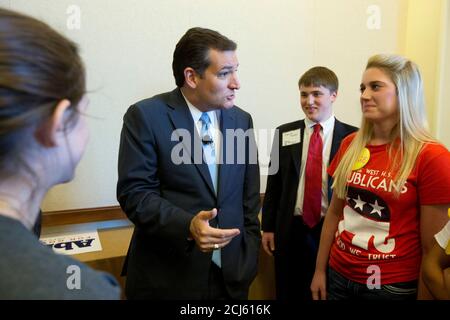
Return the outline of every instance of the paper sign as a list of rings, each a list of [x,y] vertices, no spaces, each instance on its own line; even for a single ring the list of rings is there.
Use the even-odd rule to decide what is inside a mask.
[[[70,233],[50,234],[44,236],[39,239],[45,245],[52,247],[53,251],[60,254],[70,255],[83,253],[97,251],[101,251],[102,249],[99,236],[97,230],[94,231]]]

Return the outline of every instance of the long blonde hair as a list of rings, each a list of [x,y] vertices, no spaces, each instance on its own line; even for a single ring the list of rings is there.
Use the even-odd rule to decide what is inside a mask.
[[[393,190],[398,196],[414,165],[417,157],[426,142],[437,142],[428,131],[428,124],[426,118],[423,85],[419,69],[415,63],[399,55],[378,54],[369,58],[366,69],[375,68],[382,70],[391,80],[395,84],[398,98],[399,120],[396,126],[392,129],[389,155],[392,160],[390,169],[395,169],[399,171],[393,179],[397,188]],[[339,198],[344,199],[347,192],[347,180],[350,176],[354,165],[363,149],[371,140],[373,132],[373,124],[363,117],[361,126],[337,167],[333,176],[334,180],[333,187],[334,191]],[[393,143],[399,140],[399,144]]]

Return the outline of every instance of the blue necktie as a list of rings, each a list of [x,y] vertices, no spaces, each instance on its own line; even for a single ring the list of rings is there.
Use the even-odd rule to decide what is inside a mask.
[[[212,134],[210,130],[211,121],[207,113],[205,112],[201,114],[200,120],[202,124],[201,131],[201,139],[202,139],[204,159],[208,166],[211,178],[215,192],[217,193],[217,170],[215,150],[214,142],[212,138]]]
[[[212,132],[210,130],[211,120],[206,112],[201,114],[200,120],[202,125],[201,130],[201,136],[203,147],[204,160],[207,164],[216,195],[217,193],[217,171],[216,156]],[[220,249],[213,250],[212,260],[217,266],[221,267],[221,258]]]

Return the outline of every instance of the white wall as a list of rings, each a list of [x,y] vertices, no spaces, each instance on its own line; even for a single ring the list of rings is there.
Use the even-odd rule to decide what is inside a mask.
[[[427,109],[427,117],[431,131],[435,136],[436,132],[436,128],[439,94],[440,94],[439,79],[441,64],[440,58],[442,42],[442,36],[443,8],[446,0],[435,0],[431,1],[415,0],[409,0],[407,8],[407,17],[404,54],[418,64],[420,69],[424,84],[425,101]]]
[[[440,81],[439,85],[440,93],[439,107],[437,111],[439,115],[437,118],[437,137],[442,142],[450,149],[450,76],[450,1],[448,0],[444,3],[444,14],[442,24],[442,37],[441,58]]]
[[[368,57],[373,54],[383,52],[398,52],[403,25],[402,11],[404,0],[231,0],[225,1],[203,0],[128,0],[32,0],[0,0],[0,5],[31,14],[47,22],[55,28],[79,43],[87,68],[91,104],[90,109],[91,141],[78,169],[76,179],[68,184],[54,188],[46,198],[43,207],[45,211],[116,205],[115,192],[118,145],[123,114],[132,102],[175,88],[171,67],[171,57],[176,43],[189,27],[200,26],[215,29],[238,42],[239,72],[242,87],[235,103],[252,114],[256,129],[268,129],[303,117],[299,105],[297,81],[301,74],[313,65],[325,65],[335,70],[340,80],[340,91],[335,111],[338,118],[355,125],[359,125],[360,113],[358,98],[360,78]],[[81,10],[81,29],[69,30],[66,25],[69,15],[65,13],[69,5],[77,5]],[[380,10],[380,21],[373,11],[367,11],[373,4]],[[268,152],[261,154],[261,162],[267,161]],[[266,177],[262,176],[262,192],[265,187]],[[380,29],[369,29],[367,22],[371,26],[379,25]]]

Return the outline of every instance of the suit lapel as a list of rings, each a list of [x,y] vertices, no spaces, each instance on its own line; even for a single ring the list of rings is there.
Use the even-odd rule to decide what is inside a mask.
[[[220,162],[219,169],[218,188],[217,192],[218,196],[226,189],[226,184],[231,173],[232,168],[232,164],[226,164],[227,155],[226,151],[227,141],[227,129],[232,130],[236,129],[234,114],[234,108],[230,109],[221,109],[220,126],[221,136],[222,136],[220,157],[219,164]],[[233,142],[234,155],[236,156],[236,146]]]
[[[344,138],[345,134],[344,130],[343,129],[342,123],[336,119],[335,120],[334,130],[333,132],[332,143],[330,152],[329,163],[327,164],[330,164],[336,153],[340,145],[340,141]]]
[[[300,120],[300,139],[301,139],[300,143],[292,145],[290,148],[291,150],[291,154],[296,170],[298,177],[300,174],[300,168],[302,153],[303,143],[304,137],[305,125],[304,120]]]
[[[180,89],[175,89],[171,94],[168,103],[170,107],[168,115],[175,129],[186,130],[189,132],[191,139],[183,139],[182,143],[184,144],[186,150],[190,151],[191,162],[194,164],[207,185],[212,193],[215,195],[215,192],[207,164],[202,161],[202,157],[203,153],[201,140],[197,131],[189,109],[181,93]]]

